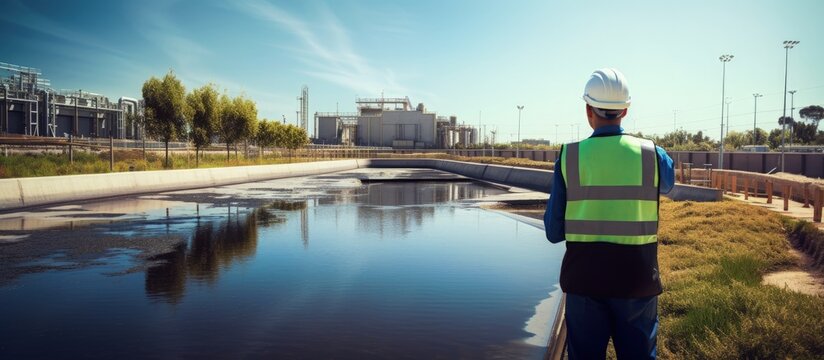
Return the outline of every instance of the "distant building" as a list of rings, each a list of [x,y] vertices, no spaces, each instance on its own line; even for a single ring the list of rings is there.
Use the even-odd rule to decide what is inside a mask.
[[[550,141],[549,140],[539,139],[524,139],[520,141],[522,144],[531,145],[550,145]]]
[[[119,98],[117,102],[110,101],[106,96],[80,90],[55,90],[48,79],[43,78],[40,70],[29,67],[0,63],[0,133],[36,136],[61,137],[72,135],[79,137],[90,137],[139,138],[142,131],[134,124],[127,124],[126,114],[142,112],[143,105],[141,100],[124,97]]]
[[[466,146],[478,143],[478,130],[469,126],[458,125],[456,116],[440,117],[432,112],[427,112],[422,103],[413,109],[408,97],[403,98],[360,98],[356,100],[359,113],[315,113],[317,127],[315,143],[326,144],[389,147],[401,149],[452,148],[459,144]]]

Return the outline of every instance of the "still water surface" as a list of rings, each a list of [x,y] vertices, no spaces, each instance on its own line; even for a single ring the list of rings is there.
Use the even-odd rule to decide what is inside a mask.
[[[260,205],[250,206],[241,202],[201,202],[204,198],[188,194],[189,200],[172,197],[123,217],[124,220],[38,230],[61,245],[24,261],[12,254],[34,238],[0,246],[0,254],[8,261],[0,266],[26,270],[7,271],[0,285],[0,358],[223,358],[380,359],[541,358],[557,295],[558,268],[563,249],[546,242],[542,231],[495,212],[486,211],[459,201],[501,192],[471,183],[403,183],[374,183],[351,188],[333,189],[302,199],[276,196]],[[123,243],[165,241],[170,245],[162,250],[139,250]],[[87,245],[105,250],[78,255],[76,249]]]

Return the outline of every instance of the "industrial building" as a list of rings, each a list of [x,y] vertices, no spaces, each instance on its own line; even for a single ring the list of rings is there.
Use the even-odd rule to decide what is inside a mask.
[[[357,146],[368,146],[389,147],[401,149],[452,148],[459,146],[466,147],[480,142],[478,129],[464,125],[459,125],[455,116],[446,117],[437,115],[433,112],[427,112],[423,103],[413,108],[408,97],[402,98],[356,98],[358,113],[315,113],[316,130],[315,143]]]
[[[142,101],[122,96],[117,102],[110,101],[106,96],[80,90],[56,90],[51,87],[50,81],[42,76],[42,72],[38,69],[4,63],[0,63],[0,107],[0,133],[50,137],[66,137],[70,135],[78,137],[112,137],[120,139],[139,139],[142,132],[136,124],[127,124],[126,114],[133,114],[142,111]]]

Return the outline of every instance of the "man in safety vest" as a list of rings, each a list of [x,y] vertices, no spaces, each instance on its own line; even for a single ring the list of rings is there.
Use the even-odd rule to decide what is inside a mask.
[[[659,193],[668,193],[674,185],[674,171],[671,158],[651,141],[624,134],[621,124],[630,104],[629,90],[624,75],[615,69],[605,68],[594,72],[587,83],[583,97],[589,124],[594,130],[592,136],[579,142],[564,145],[555,166],[554,180],[544,219],[547,238],[552,244],[566,240],[567,249],[561,266],[560,283],[563,291],[567,294],[565,315],[568,334],[568,354],[570,359],[603,359],[610,336],[619,359],[647,359],[656,357],[657,315],[657,297],[662,291],[657,262],[657,241]]]

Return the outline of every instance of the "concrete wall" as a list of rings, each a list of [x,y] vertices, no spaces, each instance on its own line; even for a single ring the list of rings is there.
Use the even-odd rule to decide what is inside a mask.
[[[5,210],[115,196],[207,187],[290,177],[313,175],[355,169],[359,166],[356,159],[322,162],[202,169],[154,171],[60,176],[9,179],[0,179],[0,210]]]
[[[549,193],[552,185],[553,172],[546,170],[432,159],[360,159],[287,164],[205,169],[172,170],[25,178],[9,179],[0,179],[0,211],[36,206],[117,196],[217,186],[274,179],[322,174],[367,167],[400,168],[431,168],[451,172],[480,180]],[[721,190],[679,184],[669,196],[677,200],[714,201],[721,199]]]
[[[725,152],[724,157],[725,169],[765,173],[779,166],[780,162],[780,153],[775,152],[763,153],[733,152]],[[815,178],[824,178],[824,153],[785,153],[785,172],[799,174]],[[718,166],[718,152],[686,151],[669,151],[668,153],[676,163],[692,163],[695,168],[703,168],[705,164],[710,164],[715,170]],[[488,149],[455,150],[451,149],[403,150],[394,150],[395,153],[412,153],[431,152],[446,153],[464,156],[493,156],[493,151]],[[533,160],[554,162],[559,154],[559,150],[520,150],[520,157]],[[507,158],[515,157],[515,150],[495,150],[494,156]]]
[[[432,168],[455,173],[480,180],[549,193],[552,187],[553,171],[516,167],[463,162],[447,160],[423,159],[372,159],[359,161],[359,167],[385,167],[392,168],[419,167]],[[676,184],[674,189],[670,193],[664,195],[675,200],[710,201],[720,201],[722,197],[722,191],[715,189],[688,185]]]

